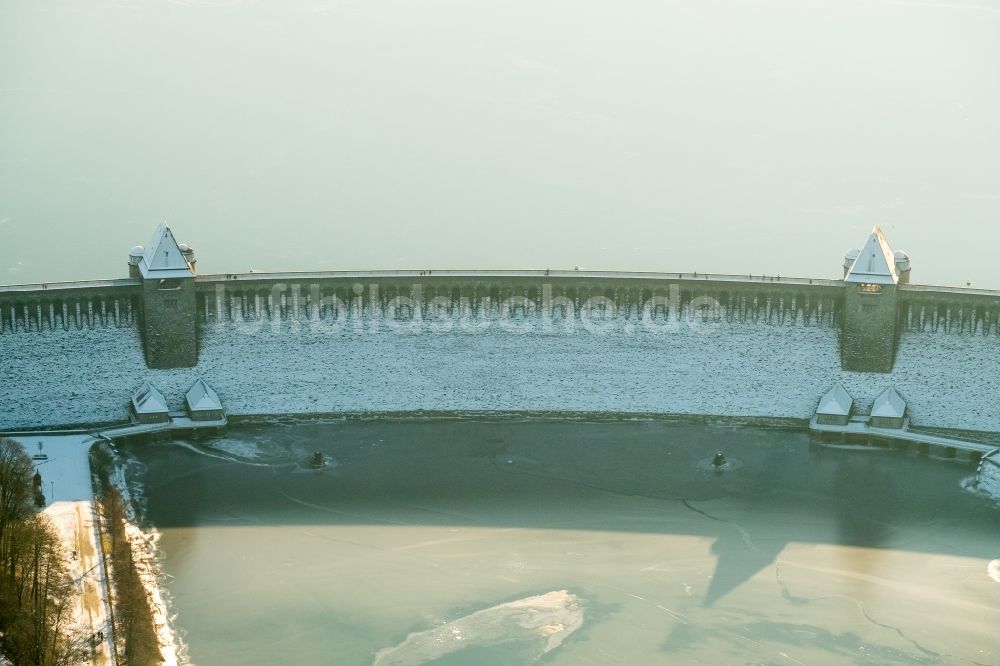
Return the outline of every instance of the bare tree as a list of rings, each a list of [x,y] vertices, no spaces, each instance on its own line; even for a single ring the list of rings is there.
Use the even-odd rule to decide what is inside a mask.
[[[12,531],[15,526],[27,518],[33,511],[31,507],[31,482],[32,462],[19,443],[6,438],[0,438],[0,561],[7,562],[7,555],[12,544]]]
[[[36,513],[32,507],[31,462],[19,444],[8,439],[0,439],[0,568],[0,650],[11,662],[36,666],[62,666],[78,662],[83,658],[81,637],[69,625],[70,607],[75,595],[75,587],[68,573],[65,554],[57,533],[45,515]]]

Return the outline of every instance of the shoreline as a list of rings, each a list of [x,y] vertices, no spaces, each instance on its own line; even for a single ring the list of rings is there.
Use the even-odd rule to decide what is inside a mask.
[[[250,414],[226,414],[227,423],[234,425],[289,422],[295,423],[310,422],[362,421],[477,420],[485,422],[527,420],[564,420],[586,422],[644,421],[659,422],[670,422],[724,426],[735,426],[808,430],[810,418],[744,415],[708,414],[679,412],[561,410],[351,410],[326,412],[266,412]],[[87,435],[98,441],[100,432],[130,425],[130,421],[124,420],[61,424],[0,431],[0,436],[15,438],[21,437]],[[947,428],[911,424],[909,429],[913,431],[975,441],[986,444],[1000,444],[1000,431]]]
[[[142,527],[133,499],[132,493],[125,477],[124,461],[118,452],[113,452],[113,465],[107,483],[118,492],[123,501],[125,520],[125,536],[131,548],[133,564],[147,594],[160,653],[165,666],[177,666],[182,663],[180,656],[185,653],[178,631],[172,626],[170,610],[166,600],[167,592],[159,582],[162,576],[157,543],[161,534],[156,530],[147,530]]]

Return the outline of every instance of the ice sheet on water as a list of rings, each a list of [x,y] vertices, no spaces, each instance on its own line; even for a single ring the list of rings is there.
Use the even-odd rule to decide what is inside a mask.
[[[582,625],[584,617],[582,601],[564,589],[517,600],[478,611],[428,630],[411,634],[399,645],[378,651],[374,662],[375,666],[406,666],[424,664],[462,650],[487,648],[503,643],[504,653],[517,652],[521,663],[530,663],[561,645],[564,640]]]
[[[1000,559],[994,559],[989,562],[987,568],[987,574],[996,582],[1000,583]]]
[[[250,454],[245,456],[235,453],[231,453],[223,448],[217,448],[211,445],[195,444],[185,440],[175,440],[175,445],[186,449],[198,454],[230,462],[254,466],[270,466],[272,463],[265,461],[257,462],[258,457],[249,448],[244,451]],[[234,447],[238,450],[243,450],[238,447]]]
[[[219,438],[211,440],[204,444],[204,447],[217,451],[242,459],[252,461],[261,461],[268,457],[267,453],[255,442],[243,439],[225,438]]]

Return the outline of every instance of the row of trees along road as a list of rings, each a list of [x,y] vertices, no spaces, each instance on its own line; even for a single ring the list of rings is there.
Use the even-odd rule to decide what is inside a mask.
[[[20,445],[10,439],[0,438],[0,653],[14,665],[57,666],[77,663],[86,658],[87,643],[77,628],[73,626],[73,605],[75,586],[67,570],[67,559],[56,531],[46,516],[36,509],[32,462]]]

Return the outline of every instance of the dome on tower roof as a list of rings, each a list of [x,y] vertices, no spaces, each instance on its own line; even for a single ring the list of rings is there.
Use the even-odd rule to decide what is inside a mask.
[[[893,258],[897,273],[900,275],[901,282],[905,283],[909,283],[909,275],[911,268],[911,260],[909,254],[903,251],[895,251],[893,254]]]
[[[129,252],[128,261],[129,266],[136,268],[142,259],[145,253],[145,248],[141,245],[133,247]]]

